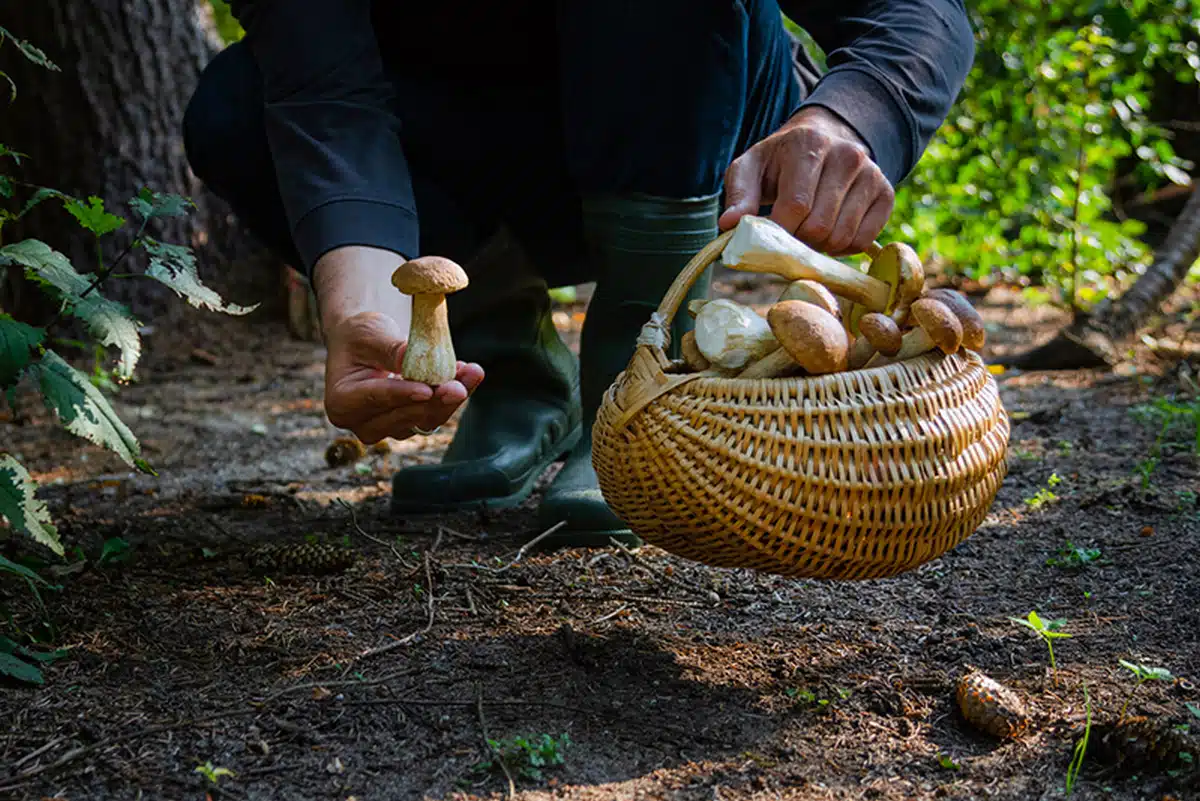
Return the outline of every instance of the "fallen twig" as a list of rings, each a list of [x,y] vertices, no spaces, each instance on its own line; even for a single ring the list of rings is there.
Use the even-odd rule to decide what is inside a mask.
[[[352,525],[359,535],[375,543],[388,548],[391,550],[398,562],[406,568],[412,569],[414,566],[406,560],[404,558],[392,543],[389,543],[365,531],[357,521],[356,513],[352,505],[343,499],[338,498],[335,502],[346,509],[350,515]]]
[[[567,524],[565,520],[555,524],[522,546],[511,561],[500,567],[491,567],[474,562],[470,563],[445,565],[446,568],[471,569],[484,571],[494,574],[505,572],[521,561],[528,552],[542,541],[562,528]]]
[[[508,798],[514,798],[516,793],[514,779],[499,749],[494,746],[489,733],[484,712],[484,702],[481,690],[477,688],[476,709],[485,746],[493,755],[495,759],[499,764],[508,782]]]
[[[702,594],[710,603],[714,597],[719,604],[720,597],[715,591],[687,583],[656,569],[618,540],[610,537],[612,543],[628,557],[638,565],[661,578],[664,582],[692,593]]]
[[[392,642],[363,652],[347,666],[342,675],[347,675],[352,666],[363,659],[379,655],[404,646],[431,630],[435,621],[435,595],[433,584],[430,551],[425,551],[424,556],[424,565],[427,585],[426,587],[427,597],[428,619],[426,625],[421,629]]]
[[[40,756],[58,745],[68,738],[64,736],[60,736],[51,740],[35,750],[13,763],[10,769],[10,773],[14,773],[24,764]]]
[[[369,680],[338,680],[322,682],[311,682],[290,686],[277,691],[259,702],[254,702],[260,705],[266,705],[284,695],[303,690],[344,686],[366,687],[384,684],[395,678],[413,675],[419,671],[412,669],[395,671],[377,679]]]

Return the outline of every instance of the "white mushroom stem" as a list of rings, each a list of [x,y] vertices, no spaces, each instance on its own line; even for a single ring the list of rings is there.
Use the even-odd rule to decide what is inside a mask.
[[[447,304],[443,294],[424,293],[412,295],[412,313],[409,336],[400,371],[405,379],[434,386],[453,380],[457,373],[457,362],[449,328]]]
[[[780,347],[763,357],[751,363],[747,367],[737,374],[738,378],[750,379],[782,377],[800,372],[801,368],[792,356],[784,348]]]
[[[871,366],[878,366],[910,359],[935,349],[936,345],[927,332],[919,326],[906,332],[903,336],[900,350],[893,357],[888,357],[878,354],[878,359],[870,360]]]
[[[728,369],[739,369],[778,348],[779,344],[771,330],[767,320],[752,309],[725,299],[708,301],[697,313],[694,327],[696,344],[700,352],[714,367]]]
[[[871,311],[885,311],[892,290],[889,285],[862,272],[816,251],[801,242],[780,226],[767,218],[748,215],[740,220],[733,235],[722,253],[722,261],[729,268],[744,271],[773,273],[791,281],[803,279],[816,280],[837,294],[861,304]]]

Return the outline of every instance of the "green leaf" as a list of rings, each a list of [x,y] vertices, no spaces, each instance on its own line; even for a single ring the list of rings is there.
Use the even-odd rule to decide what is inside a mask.
[[[1200,720],[1200,706],[1198,706],[1189,702],[1185,702],[1185,706],[1194,717]]]
[[[23,465],[7,452],[0,455],[0,514],[18,531],[23,532],[58,555],[63,555],[63,547],[45,502],[35,497],[37,486]]]
[[[42,342],[45,331],[18,321],[6,314],[0,312],[0,389],[7,388],[15,384],[22,370],[32,361],[34,348]]]
[[[40,685],[44,683],[43,675],[38,668],[23,661],[10,653],[0,653],[0,675],[6,675],[21,681]]]
[[[43,187],[37,189],[25,204],[17,215],[18,219],[26,214],[31,210],[42,202],[51,198],[61,198],[66,200],[70,199],[60,191]]]
[[[15,83],[6,72],[0,71],[0,79],[2,79],[6,82],[10,89],[9,96],[10,94],[10,102],[15,101],[17,94],[17,88]]]
[[[29,567],[13,562],[0,554],[0,570],[18,575],[23,577],[34,583],[48,588],[53,587],[45,579]],[[0,483],[0,493],[4,491]],[[4,501],[0,499],[0,505]],[[4,479],[0,477],[0,482]]]
[[[247,307],[225,302],[218,293],[202,283],[198,275],[195,256],[186,246],[163,243],[146,237],[142,244],[150,255],[150,262],[146,275],[168,286],[194,307],[223,312],[234,315],[245,315],[255,310],[259,304]]]
[[[0,26],[0,45],[6,38],[12,41],[21,53],[29,60],[37,65],[53,71],[59,71],[59,67],[50,60],[44,52],[27,41],[18,38],[4,28]]]
[[[83,320],[100,343],[106,346],[116,345],[122,353],[117,369],[120,378],[130,378],[140,357],[141,345],[137,322],[124,305],[108,299],[94,291],[84,295],[91,283],[87,277],[76,272],[66,257],[39,240],[27,239],[0,248],[0,264],[15,263],[22,265],[30,278],[57,290],[73,316]]]
[[[105,211],[103,199],[95,196],[89,196],[87,204],[73,198],[66,201],[65,207],[68,212],[77,219],[81,226],[98,237],[103,236],[120,228],[125,224],[125,219]]]
[[[14,185],[12,179],[7,176],[0,175],[0,197],[5,198],[11,198],[14,193]]]
[[[159,194],[147,188],[143,188],[136,197],[132,198],[129,203],[135,214],[145,221],[160,217],[169,217],[182,216],[187,215],[189,207],[194,207],[194,203],[189,199],[173,194]]]
[[[1035,611],[1031,610],[1028,615],[1028,620],[1030,624],[1035,630],[1044,631],[1046,627],[1039,616]]]
[[[67,431],[113,451],[129,465],[145,472],[153,472],[140,456],[140,448],[134,435],[120,419],[107,400],[92,384],[85,374],[77,370],[52,351],[48,351],[41,361],[33,368],[39,377],[46,406],[56,413]]]

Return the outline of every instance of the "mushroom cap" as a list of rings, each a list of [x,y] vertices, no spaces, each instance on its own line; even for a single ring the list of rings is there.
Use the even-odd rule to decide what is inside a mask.
[[[898,324],[889,315],[873,312],[865,315],[859,321],[860,332],[875,350],[888,357],[893,356],[902,348],[903,336]]]
[[[872,259],[868,273],[872,277],[887,284],[892,288],[885,311],[900,324],[905,320],[912,302],[919,298],[924,290],[925,278],[924,269],[919,257],[911,247],[901,242],[892,242],[882,247],[877,255]],[[861,305],[856,305],[851,317],[851,332],[857,334],[859,321],[868,310]]]
[[[822,374],[842,371],[847,368],[850,344],[848,336],[840,321],[833,315],[820,306],[802,300],[786,300],[774,304],[768,311],[768,322],[776,338],[794,360],[810,374]]]
[[[983,320],[979,313],[966,297],[953,289],[945,288],[935,288],[926,292],[926,296],[944,303],[957,317],[963,329],[962,346],[974,351],[981,351],[986,341],[986,332]]]
[[[392,283],[399,291],[409,295],[426,294],[449,294],[465,288],[469,283],[467,274],[458,264],[446,258],[435,256],[426,256],[403,263],[392,273]]]
[[[837,298],[827,287],[816,281],[809,279],[800,279],[790,283],[781,295],[778,301],[797,300],[806,301],[822,308],[839,318],[841,314]]]
[[[957,352],[962,343],[963,333],[962,325],[948,306],[935,298],[924,297],[914,302],[911,307],[912,316],[920,327],[926,332],[937,348],[948,354]]]

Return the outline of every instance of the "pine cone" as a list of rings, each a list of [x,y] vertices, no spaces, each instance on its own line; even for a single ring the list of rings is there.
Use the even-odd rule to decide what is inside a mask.
[[[328,447],[325,453],[326,463],[332,468],[352,464],[366,456],[367,452],[365,447],[357,438],[347,437],[342,437],[334,440]]]
[[[998,738],[1016,738],[1021,736],[1031,724],[1025,704],[1017,694],[979,671],[972,671],[959,680],[956,692],[958,705],[965,719],[975,727]]]
[[[354,564],[356,557],[354,551],[341,546],[325,543],[301,543],[263,546],[251,552],[247,560],[251,568],[259,572],[272,572],[319,575],[344,571]]]
[[[1127,771],[1148,772],[1165,772],[1170,770],[1200,767],[1200,746],[1194,738],[1163,721],[1140,717],[1129,717],[1122,721],[1094,727],[1091,735],[1096,748],[1096,756],[1105,763]]]

